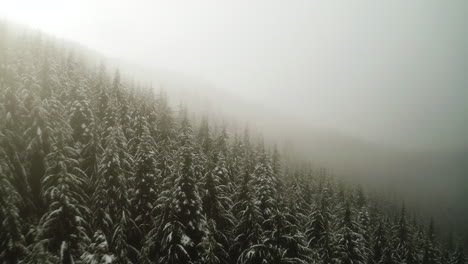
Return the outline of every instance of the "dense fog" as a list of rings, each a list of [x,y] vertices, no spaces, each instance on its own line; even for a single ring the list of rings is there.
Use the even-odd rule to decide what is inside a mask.
[[[69,3],[62,1],[35,1],[20,0],[1,3],[0,16],[86,47],[98,63],[107,63],[109,73],[118,67],[124,77],[145,87],[166,91],[174,108],[181,104],[188,106],[197,120],[206,115],[211,122],[226,125],[231,133],[242,134],[246,126],[270,143],[277,143],[286,158],[312,162],[316,168],[326,167],[328,173],[353,184],[359,183],[375,193],[386,192],[398,205],[402,200],[420,216],[434,217],[441,229],[464,233],[468,227],[468,77],[468,2],[463,0],[443,1],[430,0],[358,1],[246,1],[80,1]]]

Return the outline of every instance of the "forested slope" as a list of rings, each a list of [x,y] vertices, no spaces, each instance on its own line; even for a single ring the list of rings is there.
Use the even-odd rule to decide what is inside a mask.
[[[184,107],[175,111],[169,106],[165,95],[121,80],[119,72],[109,76],[104,67],[92,65],[76,51],[47,36],[26,30],[18,34],[3,24],[0,31],[0,263],[301,263],[465,263],[463,245],[460,241],[443,241],[437,237],[433,221],[410,217],[403,207],[396,211],[383,199],[366,195],[362,188],[341,184],[325,171],[286,163],[274,146],[250,138],[248,129],[243,135],[230,135],[225,127],[214,127],[204,118],[200,124],[192,124]]]

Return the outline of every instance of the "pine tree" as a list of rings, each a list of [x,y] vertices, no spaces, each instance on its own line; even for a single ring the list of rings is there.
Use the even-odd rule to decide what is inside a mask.
[[[221,130],[221,132],[216,139],[215,146],[216,152],[213,154],[221,153],[222,157],[226,158],[227,156],[228,158],[228,143],[229,137],[225,126],[223,126]],[[217,158],[215,157],[220,156],[218,155],[214,157]],[[217,161],[216,159],[215,162]]]
[[[462,247],[458,247],[458,248],[455,253],[453,257],[453,262],[451,263],[458,264],[463,264],[467,263],[464,251],[463,251]]]
[[[52,129],[48,123],[45,109],[41,106],[34,109],[31,118],[33,122],[31,126],[25,131],[25,134],[30,140],[26,150],[28,158],[30,162],[30,168],[28,177],[28,181],[31,191],[31,196],[37,208],[41,213],[44,211],[43,198],[41,194],[42,184],[46,169],[46,156],[49,154],[51,146],[50,145]]]
[[[171,210],[168,221],[164,228],[163,251],[161,258],[161,263],[187,263],[199,260],[198,246],[201,241],[203,234],[201,228],[202,224],[201,201],[195,179],[193,164],[193,157],[194,153],[192,143],[192,131],[185,111],[182,112],[178,143],[180,147],[178,155],[179,162],[176,177],[174,183],[173,195],[171,201]]]
[[[386,247],[383,253],[382,259],[377,263],[382,264],[396,264],[398,263],[395,257],[394,251],[392,247]]]
[[[173,120],[171,108],[169,107],[166,95],[162,90],[156,102],[156,121],[157,133],[153,134],[153,137],[156,138],[156,142],[161,148],[162,146],[166,147],[171,144],[169,143],[174,140],[175,129],[174,128],[174,120]]]
[[[122,87],[121,80],[120,71],[118,68],[115,72],[113,81],[112,86],[112,90],[113,96],[118,100],[116,101],[120,103],[123,98]]]
[[[293,223],[297,222],[293,216],[285,212],[276,211],[274,217],[266,221],[271,221],[272,231],[265,231],[264,234],[265,239],[262,244],[268,248],[268,253],[273,255],[268,257],[273,259],[275,263],[286,263],[290,262],[297,263],[304,263],[312,261],[310,257],[311,251],[307,248],[305,239],[298,231],[297,226]]]
[[[109,106],[109,97],[106,90],[104,88],[100,87],[98,88],[100,89],[99,91],[97,107],[97,116],[101,122],[102,121],[103,121],[106,114],[107,109]]]
[[[130,181],[132,187],[130,204],[133,218],[138,229],[134,233],[134,241],[132,244],[139,248],[141,246],[140,243],[151,227],[152,217],[153,205],[157,198],[157,186],[159,179],[159,171],[157,170],[156,151],[156,145],[152,137],[151,137],[148,125],[143,118],[142,132],[136,152],[134,162],[134,174],[131,178]]]
[[[211,137],[211,134],[208,122],[208,120],[205,116],[202,120],[201,123],[197,137],[197,141],[201,149],[202,153],[208,157],[211,157],[211,153],[212,149],[213,141]]]
[[[372,251],[373,253],[372,258],[372,262],[370,262],[375,264],[378,263],[382,260],[385,253],[385,250],[388,245],[388,236],[386,223],[381,219],[380,219],[378,223],[377,227],[373,235],[373,242]]]
[[[429,226],[428,232],[427,233],[427,237],[425,243],[423,259],[423,263],[428,264],[439,264],[440,262],[439,260],[440,254],[435,244],[435,236],[434,223],[432,219],[431,220]]]
[[[328,198],[328,192],[324,192],[322,195],[320,204],[313,210],[312,214],[308,218],[312,220],[308,225],[308,227],[305,233],[307,238],[308,243],[308,247],[316,254],[316,258],[320,259],[324,263],[332,263],[335,257],[335,252],[332,239],[333,241],[330,225],[331,215],[328,210],[329,203]]]
[[[237,258],[244,252],[253,246],[258,244],[263,240],[261,226],[261,213],[258,207],[254,202],[253,194],[250,187],[251,181],[249,175],[246,171],[244,174],[244,179],[241,188],[241,194],[238,201],[236,203],[233,208],[239,212],[236,214],[237,224],[234,230],[234,234],[235,236],[231,250],[233,256]]]
[[[3,164],[0,164],[0,262],[7,264],[15,264],[19,262],[25,254],[26,252],[25,240],[21,231],[22,224],[19,215],[19,211],[17,207],[19,200],[18,195],[11,185],[6,176],[6,172],[1,169]]]
[[[104,150],[101,145],[101,139],[97,131],[95,123],[91,123],[89,126],[91,133],[91,137],[87,144],[83,146],[80,153],[81,159],[81,168],[86,174],[88,178],[88,185],[86,189],[86,192],[90,199],[95,191],[98,180],[100,158]]]
[[[362,253],[367,261],[370,259],[371,251],[371,234],[370,229],[371,223],[371,219],[370,219],[367,207],[366,207],[364,203],[360,208],[361,208],[359,212],[358,219],[358,231],[362,238],[361,242],[363,249],[362,247],[363,252]]]
[[[356,195],[356,205],[358,209],[360,209],[364,206],[365,206],[367,202],[364,193],[362,186],[359,185],[357,188]]]
[[[203,238],[200,244],[201,250],[202,248],[201,262],[205,264],[219,264],[232,263],[229,255],[225,249],[225,247],[222,243],[227,240],[223,233],[218,230],[217,229],[215,221],[211,219],[207,221],[207,225],[205,233]]]
[[[100,231],[96,231],[93,237],[93,241],[88,247],[81,257],[81,260],[86,264],[108,264],[113,262],[114,257],[109,251],[109,247],[105,235]]]
[[[76,100],[73,102],[71,110],[70,121],[70,125],[73,130],[73,134],[72,135],[74,140],[77,144],[84,145],[88,143],[92,136],[91,132],[90,127],[94,122],[94,118],[88,102],[85,98],[84,91],[80,90]]]
[[[49,205],[49,210],[42,218],[40,222],[42,227],[38,237],[41,239],[47,239],[50,251],[60,256],[61,263],[73,263],[73,259],[78,255],[81,249],[81,243],[86,237],[84,228],[86,224],[82,216],[88,209],[83,206],[84,202],[82,190],[86,183],[86,176],[80,168],[77,160],[78,154],[74,149],[65,145],[62,139],[59,139],[53,152],[47,156],[47,162],[48,166],[45,177],[43,181],[44,191],[44,195]]]
[[[28,247],[28,252],[26,256],[20,263],[29,264],[54,264],[58,263],[59,259],[59,258],[52,254],[47,250],[47,242],[46,240],[42,240],[32,244]]]
[[[126,240],[126,229],[130,224],[130,219],[128,195],[126,186],[128,177],[131,176],[131,165],[133,161],[132,157],[126,152],[126,140],[120,128],[115,126],[106,140],[106,147],[99,170],[99,177],[95,194],[93,200],[93,204],[95,215],[95,227],[103,231],[110,244],[111,251],[115,253],[116,263],[128,263],[126,252],[131,249]]]
[[[118,124],[118,118],[116,115],[116,110],[114,106],[113,105],[109,105],[105,111],[105,115],[102,121],[101,122],[101,137],[104,139],[103,146],[105,149],[107,146],[107,139],[111,134],[114,129],[115,131],[115,127],[119,127],[120,131],[121,130],[120,126]],[[125,137],[125,141],[127,140]]]
[[[218,163],[216,167],[212,171],[207,173],[203,179],[204,183],[204,188],[205,192],[202,199],[203,205],[203,211],[208,219],[211,219],[215,222],[216,226],[221,227],[225,232],[231,227],[233,223],[232,218],[228,210],[232,205],[231,200],[226,196],[226,192],[227,186],[223,185],[222,181],[227,173],[227,171],[224,167],[224,158],[218,158]]]
[[[3,107],[2,111],[4,115],[1,120],[2,122],[0,137],[3,151],[9,168],[12,174],[12,178],[11,182],[22,199],[22,205],[20,209],[23,212],[26,208],[30,208],[32,203],[30,193],[31,193],[27,178],[26,170],[22,155],[25,148],[25,143],[22,136],[23,134],[23,118],[26,114],[26,110],[23,105],[19,100],[18,95],[19,91],[11,87],[7,87],[3,96]],[[4,85],[2,82],[0,85]]]
[[[260,156],[259,161],[255,169],[254,174],[253,183],[255,187],[256,203],[261,213],[262,221],[262,228],[265,230],[271,230],[271,226],[265,221],[273,217],[275,210],[277,210],[278,201],[276,196],[277,192],[276,188],[277,186],[277,178],[274,174],[267,156],[263,148],[260,151]]]
[[[396,257],[398,261],[410,264],[417,263],[417,256],[413,245],[412,236],[409,223],[407,222],[406,215],[406,209],[403,203],[400,218],[397,225],[393,229],[394,236],[393,240],[396,241],[396,246],[395,244],[396,252]]]
[[[338,240],[339,248],[339,259],[345,264],[353,264],[364,263],[366,262],[364,248],[362,242],[362,236],[358,232],[358,228],[356,223],[352,218],[350,205],[346,204],[343,215],[340,222],[340,227],[338,231],[339,241]]]

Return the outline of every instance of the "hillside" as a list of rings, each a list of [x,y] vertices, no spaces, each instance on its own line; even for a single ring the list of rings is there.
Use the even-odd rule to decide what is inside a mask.
[[[134,62],[130,63],[118,58],[107,58],[105,63],[113,67],[118,67],[132,79],[151,86],[155,89],[163,89],[169,96],[170,103],[175,106],[181,103],[189,107],[194,116],[195,124],[199,123],[201,116],[207,116],[213,124],[226,124],[229,133],[241,135],[246,125],[250,129],[255,139],[260,133],[266,142],[275,142],[283,154],[283,158],[293,161],[306,161],[312,163],[314,167],[325,167],[341,180],[356,184],[361,184],[378,192],[385,192],[394,196],[397,203],[404,200],[408,208],[416,208],[420,217],[433,218],[445,232],[466,233],[468,220],[468,204],[463,201],[468,199],[467,185],[468,165],[466,144],[460,142],[456,148],[449,147],[441,148],[433,146],[418,148],[407,146],[402,142],[398,146],[355,136],[335,128],[322,127],[322,123],[313,120],[313,113],[305,111],[300,115],[294,115],[283,108],[260,103],[252,99],[225,90],[202,78],[151,66]],[[310,97],[312,109],[316,98]],[[441,140],[437,144],[445,142]]]
[[[466,244],[456,236],[446,239],[449,235],[439,233],[436,224],[430,219],[414,217],[419,212],[407,210],[384,195],[365,191],[362,187],[340,181],[325,170],[303,162],[254,136],[258,131],[245,129],[237,121],[237,128],[215,125],[207,119],[195,120],[185,107],[175,110],[165,95],[121,77],[120,72],[110,74],[101,66],[68,45],[33,31],[10,28],[5,23],[0,30],[0,262],[7,263],[296,263],[465,263]]]

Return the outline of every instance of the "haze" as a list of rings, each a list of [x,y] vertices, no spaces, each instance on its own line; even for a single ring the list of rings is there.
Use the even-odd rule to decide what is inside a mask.
[[[20,1],[3,2],[2,9],[6,16],[62,37],[73,40],[107,55],[149,67],[184,73],[211,82],[217,89],[224,89],[253,103],[272,107],[317,127],[331,129],[377,143],[384,143],[406,148],[459,148],[467,143],[468,126],[467,109],[468,29],[466,21],[468,6],[467,1],[351,1],[344,3],[333,1],[250,1],[221,2],[217,1]]]
[[[468,209],[464,201],[467,189],[468,107],[468,2],[463,0],[441,1],[430,0],[354,1],[144,1],[32,1],[18,0],[1,2],[3,15],[60,37],[75,41],[115,60],[137,80],[170,90],[178,86],[182,98],[190,88],[192,99],[205,93],[210,103],[242,120],[247,115],[259,128],[293,143],[299,152],[329,166],[339,173],[358,175],[362,178],[394,183],[404,193],[417,193],[417,200],[425,204],[436,202],[446,205],[447,211],[434,213],[442,215],[448,212],[466,220]]]

